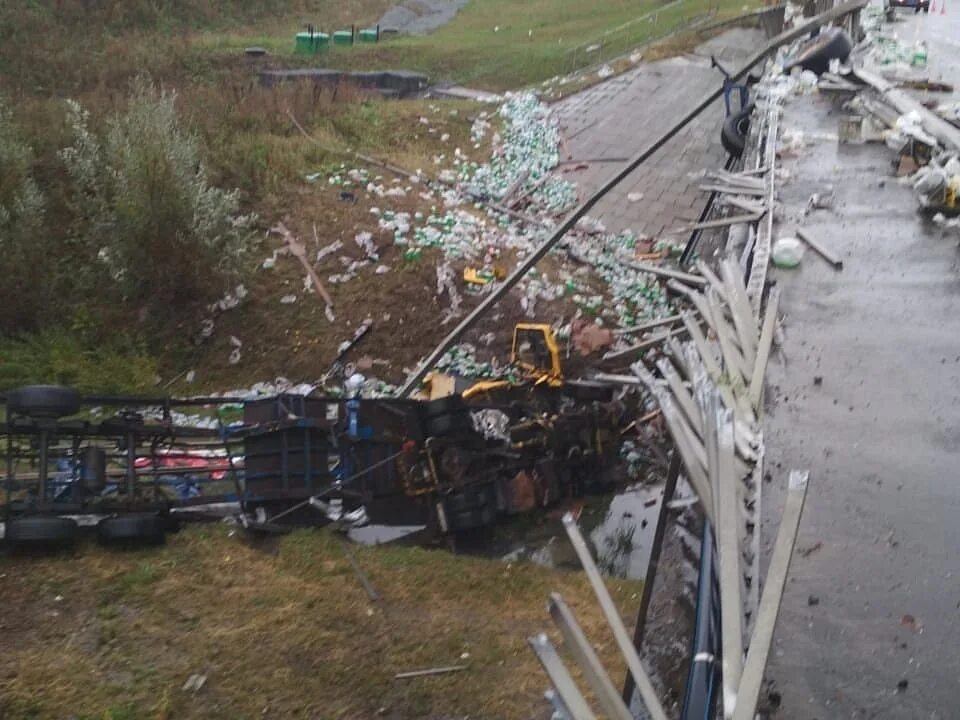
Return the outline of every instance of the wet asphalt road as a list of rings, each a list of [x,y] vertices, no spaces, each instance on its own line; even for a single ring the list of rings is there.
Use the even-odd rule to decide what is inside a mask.
[[[784,356],[774,356],[768,374],[767,467],[773,476],[764,493],[764,544],[767,557],[780,514],[788,469],[810,469],[811,483],[767,674],[783,701],[776,718],[831,720],[835,718],[960,718],[960,256],[956,236],[947,237],[918,214],[914,194],[891,177],[893,153],[883,145],[839,146],[835,140],[817,140],[782,165],[792,174],[780,190],[785,212],[775,236],[788,234],[798,223],[840,254],[846,267],[838,273],[808,249],[798,270],[771,272],[784,293],[780,312],[786,314]],[[930,30],[931,75],[960,84],[960,1],[948,0],[948,15],[909,16],[901,38]],[[836,133],[840,112],[828,99],[814,95],[790,99],[782,126],[812,133]],[[836,189],[835,209],[801,214],[809,196],[830,182]]]

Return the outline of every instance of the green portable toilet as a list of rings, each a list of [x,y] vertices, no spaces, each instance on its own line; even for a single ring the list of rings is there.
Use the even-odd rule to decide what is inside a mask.
[[[301,32],[296,34],[295,41],[295,53],[300,54],[313,54],[325,48],[329,45],[329,35],[324,33],[314,32]]]
[[[310,39],[310,34],[308,33],[301,32],[296,34],[295,39],[295,46],[294,51],[298,54],[306,54],[311,52]]]
[[[361,29],[359,32],[359,38],[361,42],[369,43],[373,43],[377,42],[379,38],[378,36],[379,34],[376,28],[370,29]]]
[[[349,45],[353,43],[353,32],[349,30],[342,30],[333,32],[333,45]]]

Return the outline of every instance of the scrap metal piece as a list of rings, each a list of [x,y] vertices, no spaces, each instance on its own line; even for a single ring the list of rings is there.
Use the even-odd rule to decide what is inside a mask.
[[[800,519],[808,487],[809,472],[795,470],[790,472],[786,502],[770,562],[753,634],[744,667],[732,720],[754,720],[764,672],[766,665],[799,526]]]
[[[553,684],[572,720],[594,720],[595,716],[586,701],[550,640],[544,632],[527,640]]]
[[[744,380],[752,375],[747,368],[747,364],[743,354],[735,345],[734,332],[725,319],[715,293],[709,292],[707,301],[714,318],[714,327],[723,357],[729,380],[735,392],[744,385]]]
[[[666,231],[666,234],[683,234],[699,230],[719,228],[737,224],[755,222],[763,217],[761,212],[730,216],[702,222],[686,225]]]
[[[738,509],[736,480],[734,476],[734,427],[732,414],[729,410],[716,408],[714,403],[717,438],[718,460],[717,474],[719,491],[717,532],[719,544],[722,640],[723,694],[724,718],[732,717],[737,700],[737,689],[740,683],[743,659],[743,637],[742,633],[743,607],[741,596],[740,544],[740,529],[743,525]]]
[[[657,362],[657,367],[673,393],[675,399],[686,416],[693,430],[702,440],[705,436],[702,416],[688,390],[670,363],[664,359]]]
[[[589,580],[640,693],[642,699],[652,720],[667,720],[667,716],[651,682],[630,639],[618,610],[611,597],[572,514],[566,513],[563,517],[564,526]]]
[[[766,313],[759,343],[757,356],[749,389],[749,395],[750,403],[755,410],[759,410],[765,374],[773,339],[776,323],[780,292],[775,288],[770,291],[767,303]]]
[[[405,679],[458,672],[467,669],[467,665],[450,666],[431,668],[422,670],[403,672],[395,674],[393,679]]]
[[[795,231],[796,236],[802,240],[814,250],[837,270],[843,270],[843,261],[809,234],[807,230],[798,227]]]
[[[768,211],[763,221],[759,224],[753,251],[753,259],[747,289],[747,296],[751,303],[755,319],[759,318],[762,296],[770,260],[773,231],[775,192],[777,138],[779,131],[780,109],[779,101],[770,99],[764,120],[766,135],[763,157],[757,161],[766,165],[769,169],[766,179],[767,183],[766,204]]]
[[[611,720],[634,720],[632,716],[618,693],[595,651],[589,642],[572,612],[559,593],[551,593],[548,603],[548,611],[563,635],[565,644],[584,674],[605,714]]]
[[[706,278],[688,273],[669,269],[645,263],[631,262],[626,262],[625,265],[640,272],[644,272],[674,280],[690,285],[704,286],[707,282]]]
[[[728,303],[746,363],[748,372],[752,373],[757,350],[758,334],[757,325],[752,313],[747,297],[741,269],[731,258],[727,258],[721,265],[721,272],[726,290]]]
[[[679,314],[641,324],[630,328],[616,329],[612,331],[614,335],[624,335],[638,333],[657,328],[662,326],[675,324],[681,322],[681,316]]]
[[[875,74],[861,67],[853,69],[853,74],[860,80],[876,89],[883,99],[894,107],[902,114],[918,113],[924,130],[951,151],[960,153],[960,130],[936,115],[906,93],[897,89],[894,84]]]
[[[762,188],[757,188],[741,186],[723,185],[701,185],[698,190],[705,192],[713,192],[730,194],[735,195],[745,195],[761,197],[765,195],[766,191]]]

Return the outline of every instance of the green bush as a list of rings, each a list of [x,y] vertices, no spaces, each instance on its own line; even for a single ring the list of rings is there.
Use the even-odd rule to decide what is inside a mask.
[[[0,97],[0,268],[4,269],[0,283],[0,332],[29,323],[37,307],[43,303],[44,284],[37,274],[35,260],[42,255],[44,220],[44,199],[32,174],[34,159],[33,150],[22,140],[19,130],[13,122],[11,111]]]
[[[53,383],[71,386],[83,392],[118,393],[143,391],[152,387],[156,379],[156,365],[140,345],[127,339],[121,334],[114,334],[110,340],[93,343],[84,341],[80,334],[63,329],[48,329],[19,339],[0,340],[0,390],[31,384]]]
[[[162,321],[184,313],[193,306],[216,299],[233,282],[252,241],[253,215],[240,215],[239,191],[225,191],[209,184],[196,137],[180,125],[175,106],[176,93],[156,89],[151,83],[141,78],[134,83],[126,112],[110,120],[102,139],[90,129],[88,113],[77,103],[69,102],[68,119],[74,142],[60,153],[72,181],[72,198],[79,221],[78,230],[106,267],[123,299],[147,310],[153,318]]]

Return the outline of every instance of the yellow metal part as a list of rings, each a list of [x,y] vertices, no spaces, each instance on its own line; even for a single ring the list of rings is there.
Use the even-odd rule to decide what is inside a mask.
[[[960,201],[960,182],[954,179],[949,182],[945,190],[945,194],[944,203],[945,207],[952,210],[957,208]]]
[[[462,397],[467,400],[487,392],[498,390],[510,387],[511,383],[506,380],[483,380],[476,383],[462,393]]]
[[[563,383],[563,375],[560,357],[560,350],[551,326],[547,324],[520,323],[515,326],[511,358],[511,362],[531,377],[538,384],[547,383],[552,387],[560,387]]]
[[[474,267],[468,267],[464,269],[463,278],[466,283],[478,285],[485,285],[493,281],[495,278],[495,274],[485,274]]]
[[[456,382],[454,376],[444,373],[435,372],[427,375],[424,379],[422,388],[418,399],[432,400],[453,395],[456,391]]]
[[[546,385],[556,388],[563,386],[563,376],[559,346],[551,326],[547,324],[527,323],[520,323],[515,326],[511,356],[511,363],[523,373],[526,381],[530,381],[537,385]],[[436,372],[428,375],[424,380],[419,397],[431,400],[455,394],[455,378],[449,374]],[[480,380],[464,391],[461,396],[466,400],[491,392],[502,390],[511,387],[512,383],[507,380]]]

